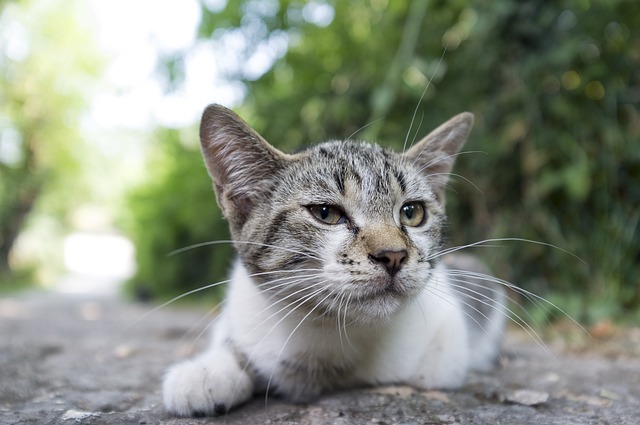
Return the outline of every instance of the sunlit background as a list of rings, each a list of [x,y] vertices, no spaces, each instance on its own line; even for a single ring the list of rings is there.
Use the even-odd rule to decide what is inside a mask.
[[[131,277],[134,271],[134,247],[115,223],[117,212],[110,204],[119,204],[125,190],[143,177],[150,134],[157,127],[183,128],[194,125],[206,104],[214,102],[235,106],[243,99],[242,87],[221,77],[221,70],[242,67],[255,76],[266,70],[280,52],[268,51],[248,63],[240,64],[234,54],[234,43],[243,43],[241,38],[216,42],[198,42],[196,35],[201,17],[201,4],[196,0],[140,1],[73,1],[40,0],[17,2],[3,2],[0,24],[0,47],[3,53],[2,64],[8,73],[31,73],[35,84],[53,84],[48,89],[57,92],[56,97],[76,96],[81,104],[61,127],[74,126],[74,136],[90,158],[76,157],[82,169],[76,177],[90,180],[77,202],[60,216],[51,216],[47,209],[33,211],[13,247],[10,260],[14,267],[35,267],[37,281],[47,286],[55,285],[65,291],[92,292],[105,290],[96,283],[104,279],[115,282]],[[1,122],[0,161],[9,167],[23,161],[23,145],[29,143],[5,114]],[[163,58],[184,53],[184,82],[178,90],[169,90],[170,83],[160,70]],[[49,102],[46,92],[33,92],[25,107],[37,108]],[[7,76],[6,84],[30,84],[29,78],[24,75]],[[71,286],[67,277],[60,280],[67,272],[94,279],[76,278]],[[221,8],[225,3],[212,1],[206,3],[211,9]],[[94,162],[109,163],[96,170],[91,169]]]
[[[204,107],[213,102],[233,107],[241,103],[245,93],[244,85],[227,76],[240,74],[252,79],[260,78],[287,49],[288,38],[285,32],[263,41],[263,46],[248,57],[242,55],[250,41],[242,31],[228,31],[212,40],[197,38],[203,7],[212,14],[226,7],[225,0],[107,1],[79,1],[33,0],[1,2],[0,45],[6,95],[21,106],[46,116],[46,108],[68,107],[70,116],[55,117],[61,121],[51,124],[61,132],[71,132],[73,139],[58,149],[78,149],[78,152],[48,152],[52,148],[34,146],[38,144],[56,143],[54,137],[51,141],[28,140],[32,135],[20,128],[22,120],[11,115],[20,113],[8,104],[0,118],[0,163],[7,169],[30,161],[24,153],[31,150],[35,161],[49,162],[48,167],[79,167],[70,178],[84,180],[79,193],[67,193],[73,200],[67,207],[41,207],[35,200],[21,221],[9,258],[11,268],[31,271],[27,278],[64,291],[104,292],[106,279],[110,292],[118,289],[113,286],[131,277],[135,270],[134,247],[117,223],[127,190],[144,180],[153,131],[158,128],[190,128],[196,124]],[[325,3],[313,2],[301,9],[306,19],[324,26],[332,20],[333,9]],[[181,65],[180,85],[174,85],[167,69],[172,58],[179,58]],[[42,191],[49,190],[51,198],[59,196],[61,191],[76,189],[43,182]]]
[[[276,146],[291,151],[317,140],[353,135],[400,147],[407,133],[421,135],[456,112],[472,110],[477,124],[467,149],[479,153],[460,156],[456,171],[476,184],[454,178],[448,206],[451,214],[451,244],[462,244],[495,237],[527,238],[558,246],[507,243],[502,247],[477,251],[501,276],[557,301],[576,317],[589,322],[611,317],[635,320],[640,316],[640,39],[640,3],[620,0],[573,0],[563,3],[507,0],[446,2],[370,0],[335,1],[327,0],[162,0],[0,0],[0,282],[2,293],[26,287],[77,293],[122,293],[141,299],[163,299],[224,278],[232,256],[229,246],[199,248],[171,256],[175,250],[228,236],[198,152],[197,123],[205,105],[216,102],[235,109]],[[419,107],[415,125],[410,127],[415,107]]]

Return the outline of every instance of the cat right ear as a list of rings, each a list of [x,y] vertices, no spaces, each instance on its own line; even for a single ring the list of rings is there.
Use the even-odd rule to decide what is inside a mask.
[[[283,165],[286,155],[271,146],[253,129],[231,110],[220,105],[208,105],[203,114],[200,127],[201,147],[206,166],[213,181],[218,203],[224,214],[232,223],[240,226],[260,199],[269,193],[268,184],[275,171]]]
[[[444,198],[444,189],[455,160],[457,154],[465,142],[473,125],[474,117],[468,111],[455,116],[431,132],[407,151],[404,156],[412,160],[413,164],[417,165],[421,173],[428,177],[432,183],[437,196],[442,202]]]

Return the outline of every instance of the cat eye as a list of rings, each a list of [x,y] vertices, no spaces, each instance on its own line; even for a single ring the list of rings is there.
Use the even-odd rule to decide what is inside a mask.
[[[315,218],[322,222],[326,224],[333,225],[341,224],[345,222],[346,218],[344,212],[339,208],[334,206],[328,205],[315,205],[307,207],[307,208]]]
[[[419,226],[424,223],[426,217],[426,213],[423,204],[416,202],[410,202],[403,205],[400,210],[400,223],[406,226],[415,227]]]

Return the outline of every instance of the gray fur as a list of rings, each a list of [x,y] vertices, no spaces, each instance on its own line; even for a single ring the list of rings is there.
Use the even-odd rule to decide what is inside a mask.
[[[347,226],[351,235],[345,239],[337,261],[350,271],[354,282],[358,282],[361,265],[371,266],[368,256],[377,246],[389,249],[408,248],[416,263],[428,265],[414,268],[424,276],[406,280],[403,290],[406,298],[421,290],[439,257],[432,255],[443,247],[443,229],[446,221],[444,189],[456,155],[465,141],[473,122],[471,114],[460,114],[431,133],[405,153],[398,153],[368,142],[335,140],[319,144],[293,155],[282,153],[270,145],[233,112],[219,105],[211,105],[204,111],[201,128],[201,138],[205,162],[213,180],[218,202],[229,221],[233,240],[255,242],[265,245],[237,243],[236,248],[243,263],[253,273],[266,277],[255,279],[267,283],[275,277],[265,272],[280,271],[285,279],[287,272],[322,267],[326,229],[309,224],[305,206],[315,204],[348,205],[345,211],[350,218]],[[469,320],[471,339],[481,337],[487,321],[495,320],[496,305],[503,300],[503,291],[500,285],[470,276],[459,291]],[[428,223],[421,228],[422,244],[393,222],[399,200],[422,200],[427,205]],[[488,270],[467,256],[449,255],[450,260],[463,271],[488,274]],[[335,298],[330,298],[317,311],[323,314],[335,314]],[[294,281],[278,291],[279,296],[286,296],[300,290]],[[372,224],[381,224],[385,229],[367,233]],[[356,312],[352,321],[367,321]],[[371,315],[380,318],[387,314],[382,311]]]
[[[165,380],[165,405],[180,416],[194,413],[196,404],[207,412],[216,413],[215,406],[231,407],[247,399],[249,393],[267,387],[295,401],[310,400],[325,391],[368,383],[402,382],[421,387],[452,388],[461,384],[468,367],[486,368],[496,357],[504,322],[503,293],[472,260],[454,260],[449,271],[440,264],[444,252],[443,231],[446,222],[444,189],[456,155],[468,136],[474,118],[469,112],[455,116],[402,154],[375,144],[351,140],[323,142],[296,154],[285,154],[274,148],[230,110],[214,104],[205,110],[200,130],[203,156],[213,181],[218,203],[228,221],[240,262],[236,267],[223,320],[217,327],[218,339],[199,359],[174,367]],[[227,390],[214,385],[214,380],[240,382]],[[261,327],[266,334],[263,338],[252,333]]]

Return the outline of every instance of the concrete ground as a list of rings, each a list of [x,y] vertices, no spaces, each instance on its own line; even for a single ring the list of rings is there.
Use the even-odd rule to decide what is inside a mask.
[[[205,309],[166,307],[145,316],[152,307],[123,302],[111,295],[95,296],[34,293],[0,298],[0,424],[196,424],[214,423],[237,424],[617,424],[640,425],[640,329],[608,329],[597,331],[597,338],[570,345],[555,337],[543,347],[521,332],[513,330],[508,334],[501,367],[488,374],[472,374],[463,388],[457,391],[416,391],[408,387],[396,386],[356,390],[328,395],[309,405],[293,405],[279,400],[259,398],[224,417],[214,418],[180,419],[170,417],[163,410],[160,390],[162,375],[168,366],[202,348],[208,337],[199,335],[207,322]]]

